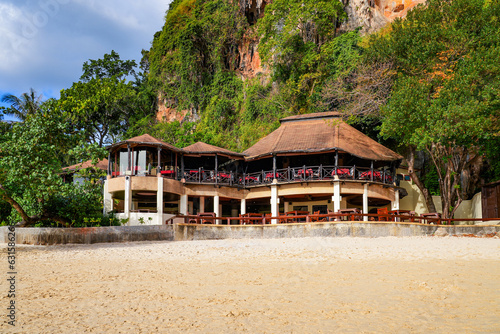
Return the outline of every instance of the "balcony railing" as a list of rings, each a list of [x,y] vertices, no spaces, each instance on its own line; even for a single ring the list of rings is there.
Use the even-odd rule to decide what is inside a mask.
[[[239,183],[248,186],[272,183],[275,178],[278,183],[302,182],[328,180],[332,180],[337,178],[343,180],[359,180],[384,183],[389,184],[393,183],[394,177],[389,170],[373,170],[369,168],[352,166],[353,167],[335,166],[313,166],[291,167],[276,170],[276,176],[272,170],[245,174],[239,179]]]
[[[264,170],[257,172],[238,174],[231,172],[208,170],[202,168],[185,170],[182,178],[181,173],[173,170],[160,171],[163,177],[175,179],[179,180],[184,179],[186,183],[215,184],[231,186],[236,185],[246,187],[261,185],[270,184],[276,179],[278,183],[305,182],[340,179],[341,180],[357,180],[392,184],[395,179],[394,175],[387,169],[378,170],[364,167],[350,166],[311,166],[291,167],[274,170]]]

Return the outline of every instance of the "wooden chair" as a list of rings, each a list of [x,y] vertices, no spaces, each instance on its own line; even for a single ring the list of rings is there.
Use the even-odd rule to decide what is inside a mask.
[[[389,221],[389,218],[387,217],[388,213],[388,209],[386,208],[378,208],[377,210],[377,214],[380,215],[387,215],[384,217],[379,216],[378,219],[380,221]]]
[[[335,221],[336,219],[335,217],[331,216],[325,218],[329,221]],[[335,212],[329,209],[327,209],[327,213],[330,214],[334,214]]]
[[[322,222],[326,221],[326,217],[321,218],[319,217],[310,217],[310,222]],[[313,214],[314,215],[319,215],[321,214],[319,210],[318,211],[314,211]]]

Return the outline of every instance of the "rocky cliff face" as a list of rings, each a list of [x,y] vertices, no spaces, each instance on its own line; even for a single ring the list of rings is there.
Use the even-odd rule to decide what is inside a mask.
[[[365,34],[376,31],[395,19],[405,17],[409,10],[419,4],[427,2],[424,0],[342,0],[346,12],[348,16],[347,21],[342,24],[341,29],[344,30],[352,30],[361,27],[361,32]]]
[[[349,31],[361,27],[361,33],[365,34],[374,32],[378,30],[395,19],[405,17],[409,10],[418,4],[425,3],[427,0],[338,0],[343,3],[348,19],[339,26],[340,31]],[[265,8],[273,0],[239,0],[240,11],[246,18],[250,26],[248,30],[244,35],[238,46],[238,65],[237,72],[241,75],[243,79],[252,78],[259,74],[263,74],[267,77],[269,73],[269,69],[262,64],[258,51],[259,39],[254,32],[255,26],[258,20],[264,16]],[[159,97],[157,120],[171,122],[175,120],[182,121],[186,120],[195,121],[199,118],[195,110],[176,110],[173,106],[176,104],[166,99]]]
[[[255,37],[249,37],[255,35],[253,31],[255,23],[261,18],[263,18],[265,6],[273,1],[271,0],[239,0],[240,9],[247,19],[247,20],[250,25],[249,31],[244,36],[239,46],[239,66],[238,70],[244,78],[251,78],[260,73],[267,73],[265,69],[263,68],[259,54],[257,50],[259,41],[259,39]]]

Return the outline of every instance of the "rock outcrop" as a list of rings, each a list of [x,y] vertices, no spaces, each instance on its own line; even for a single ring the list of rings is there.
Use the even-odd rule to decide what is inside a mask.
[[[419,4],[427,2],[424,0],[338,0],[343,3],[347,16],[347,20],[341,24],[340,31],[349,31],[360,27],[362,34],[373,33],[395,19],[405,17],[409,10]],[[269,71],[262,63],[258,52],[259,38],[255,31],[255,25],[259,19],[264,16],[265,7],[273,1],[271,0],[239,0],[240,11],[246,18],[250,26],[248,30],[238,44],[237,57],[237,71],[243,79],[252,78],[261,73],[268,77]],[[181,122],[185,120],[196,121],[199,117],[194,110],[185,110],[179,111],[175,109],[175,104],[159,96],[157,118],[160,121],[171,122],[177,120]]]
[[[409,10],[419,4],[423,4],[427,0],[342,0],[348,19],[341,25],[341,30],[348,31],[361,27],[361,32],[364,34],[375,32],[387,24],[397,18],[402,18],[406,16]]]

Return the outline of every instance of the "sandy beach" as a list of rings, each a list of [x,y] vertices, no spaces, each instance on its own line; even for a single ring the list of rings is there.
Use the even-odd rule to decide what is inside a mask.
[[[6,323],[7,289],[6,279],[2,279],[0,304],[4,312],[0,332],[35,333],[165,333],[191,332],[212,333],[444,333],[500,333],[500,239],[483,238],[429,237],[389,238],[318,238],[251,240],[230,240],[50,246],[17,246],[17,324],[14,329]],[[6,258],[4,246],[1,254]]]

